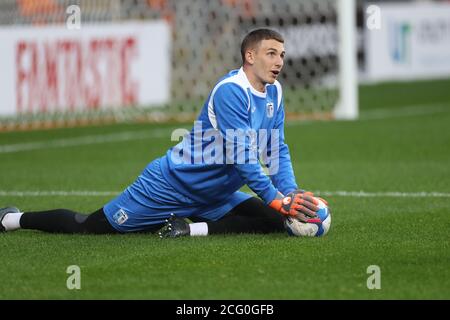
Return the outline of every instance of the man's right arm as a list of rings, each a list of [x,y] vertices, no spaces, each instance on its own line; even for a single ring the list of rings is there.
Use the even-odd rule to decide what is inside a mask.
[[[257,158],[257,149],[256,153],[250,148],[257,148],[256,141],[252,143],[249,134],[244,134],[251,130],[250,119],[248,113],[249,104],[247,95],[242,88],[237,85],[232,83],[222,85],[216,90],[215,94],[212,98],[213,108],[217,123],[217,127],[227,144],[227,147],[231,146],[238,152],[232,160],[227,158],[227,162],[231,160],[242,180],[268,205],[279,212],[283,215],[296,217],[303,221],[308,221],[312,218],[316,218],[317,202],[311,195],[298,191],[294,191],[284,197],[273,184],[271,180],[263,171],[262,167]],[[237,139],[232,135],[227,134],[228,129],[235,133],[239,131],[244,135]],[[250,154],[256,154],[256,161],[249,161]],[[244,163],[240,163],[235,159],[245,159]]]

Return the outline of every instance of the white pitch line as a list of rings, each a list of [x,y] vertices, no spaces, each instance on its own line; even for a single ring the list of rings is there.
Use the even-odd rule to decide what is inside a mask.
[[[382,197],[403,198],[407,197],[420,198],[430,197],[435,198],[446,198],[450,197],[450,193],[436,192],[376,192],[354,191],[315,191],[314,194],[318,196],[329,196],[366,198],[375,197]],[[0,190],[0,197],[23,197],[68,196],[92,197],[115,196],[121,193],[121,191],[75,191],[77,190],[67,191],[57,190],[51,191],[12,191]]]
[[[174,128],[168,128],[166,129],[156,129],[150,130],[130,131],[117,133],[98,135],[81,136],[79,137],[39,141],[26,143],[22,143],[6,145],[0,145],[0,153],[13,153],[32,150],[78,146],[85,145],[100,144],[110,142],[116,142],[133,140],[166,137],[170,138],[170,132]]]
[[[29,197],[62,196],[73,196],[92,197],[113,196],[117,195],[121,193],[120,191],[74,191],[76,190],[70,191],[8,191],[0,190],[0,197]]]
[[[376,192],[354,191],[317,191],[313,194],[320,196],[329,196],[352,197],[391,197],[395,198],[412,197],[416,198],[419,197],[424,197],[445,198],[450,197],[450,193],[434,192]]]
[[[382,108],[369,110],[365,111],[361,111],[359,118],[355,121],[385,120],[384,119],[398,118],[418,116],[435,114],[440,113],[450,112],[450,106],[443,104],[431,104],[427,105],[425,104],[423,105],[417,105],[409,106],[398,108]],[[293,120],[285,122],[285,127],[289,127],[301,125],[307,125],[317,123],[317,120]]]
[[[5,145],[0,145],[0,154],[5,153],[13,153],[32,150],[69,147],[76,146],[98,144],[112,142],[116,142],[154,138],[159,138],[169,136],[170,131],[172,131],[176,128],[167,128],[163,129],[159,128],[151,130],[130,131],[117,133],[96,135],[84,136],[69,138],[49,140],[31,142]],[[423,105],[409,106],[402,108],[396,108],[392,110],[386,109],[379,109],[369,110],[361,113],[359,120],[374,120],[413,116],[431,114],[450,111],[449,105],[437,104],[435,105]],[[286,127],[297,125],[298,121],[286,122]],[[312,123],[312,121],[305,121],[301,123]]]

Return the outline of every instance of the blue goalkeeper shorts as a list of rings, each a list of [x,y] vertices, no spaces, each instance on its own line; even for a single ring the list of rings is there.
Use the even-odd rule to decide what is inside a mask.
[[[166,180],[161,173],[160,164],[160,157],[149,164],[135,182],[114,199],[105,205],[103,209],[108,220],[113,227],[120,232],[135,232],[153,229],[155,225],[165,223],[172,213],[179,217],[195,217],[199,220],[210,221],[215,221],[221,218],[239,204],[253,196],[239,191],[234,193],[227,199],[220,203],[205,205],[197,202],[176,191]]]

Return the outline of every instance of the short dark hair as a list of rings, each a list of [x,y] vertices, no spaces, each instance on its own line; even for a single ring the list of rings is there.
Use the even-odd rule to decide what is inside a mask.
[[[248,49],[253,47],[263,40],[269,40],[273,39],[281,43],[284,43],[284,39],[282,35],[276,31],[269,29],[262,28],[258,29],[252,31],[246,35],[241,44],[241,54],[243,65],[245,62],[245,54]]]

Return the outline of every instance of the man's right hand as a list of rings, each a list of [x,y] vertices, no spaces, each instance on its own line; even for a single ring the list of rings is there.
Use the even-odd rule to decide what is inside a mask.
[[[316,200],[311,192],[305,192],[302,190],[297,190],[289,193],[288,195],[284,196],[280,193],[278,193],[277,197],[268,205],[279,212],[283,215],[293,217],[303,222],[321,222],[316,213],[319,209],[317,205],[318,205],[318,201]]]

